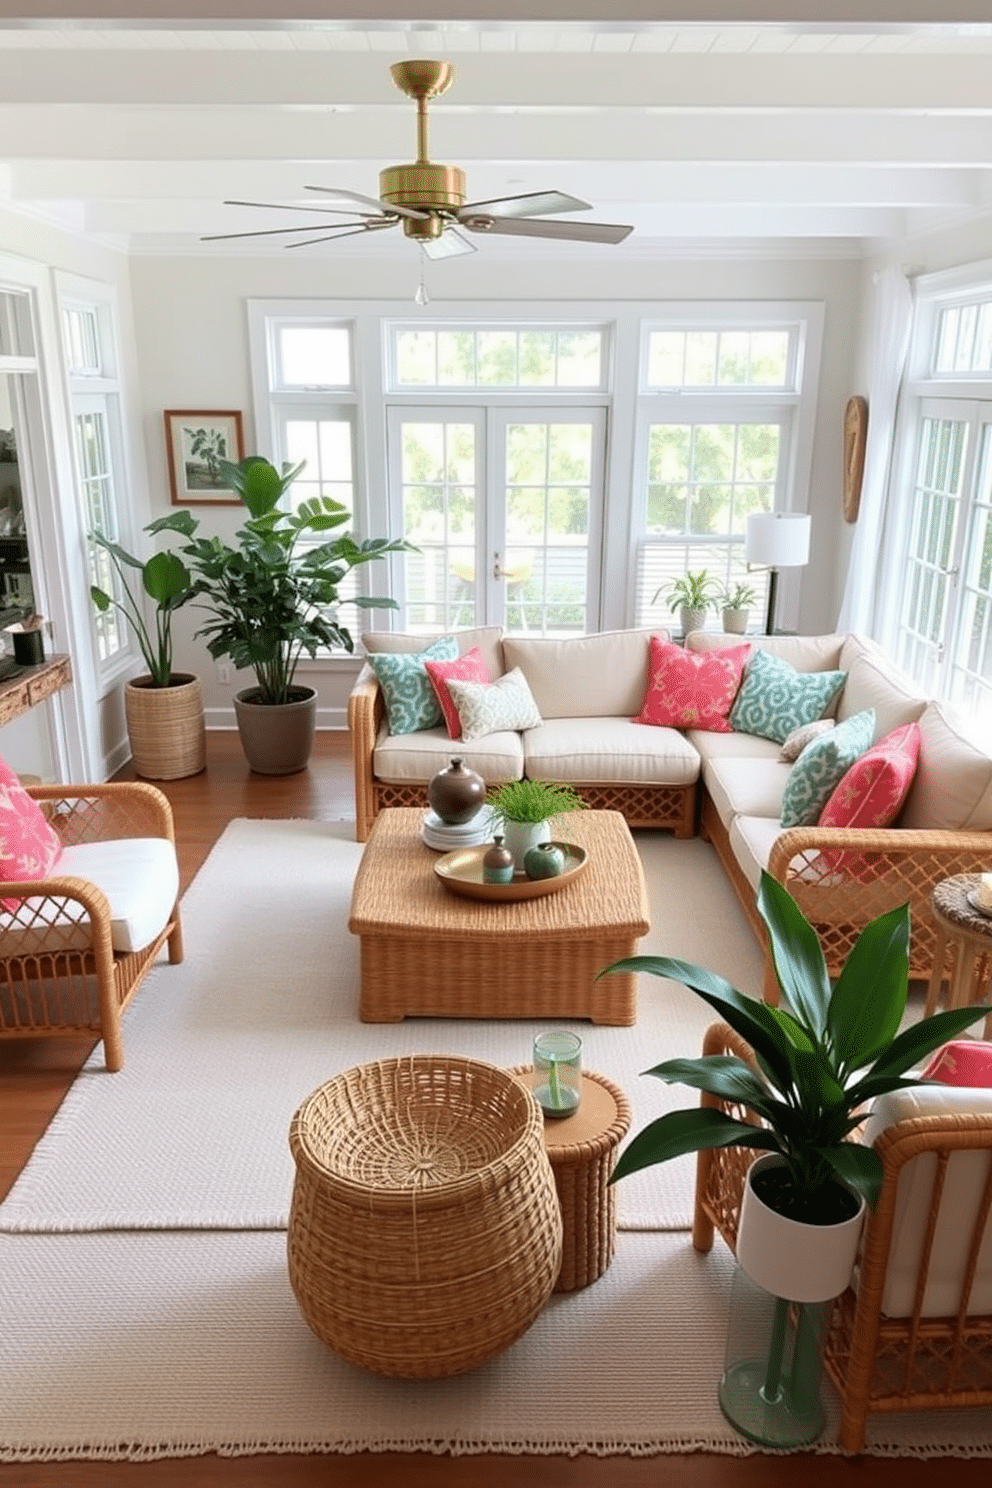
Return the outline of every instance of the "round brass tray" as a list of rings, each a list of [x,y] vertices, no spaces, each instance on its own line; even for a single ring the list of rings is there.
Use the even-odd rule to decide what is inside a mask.
[[[559,891],[574,881],[587,865],[588,855],[585,849],[573,843],[557,842],[565,855],[566,867],[562,874],[554,877],[530,880],[519,870],[510,883],[487,883],[483,881],[483,859],[492,843],[455,850],[440,857],[434,864],[434,871],[446,889],[462,896],[494,902],[510,902],[531,899]]]

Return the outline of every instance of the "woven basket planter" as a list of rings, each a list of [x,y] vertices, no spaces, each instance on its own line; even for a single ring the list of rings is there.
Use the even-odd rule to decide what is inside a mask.
[[[288,1274],[304,1318],[319,1337],[345,1359],[378,1373],[411,1379],[446,1376],[472,1369],[514,1342],[533,1322],[554,1288],[562,1255],[562,1220],[536,1100],[508,1071],[469,1059],[417,1055],[359,1066],[342,1073],[310,1095],[293,1118],[289,1139],[297,1169],[288,1232]]]
[[[150,677],[144,676],[128,682],[124,687],[125,715],[135,771],[140,777],[151,780],[169,780],[187,777],[202,772],[206,764],[204,714],[200,680],[191,674],[175,673],[169,687],[152,687]]]

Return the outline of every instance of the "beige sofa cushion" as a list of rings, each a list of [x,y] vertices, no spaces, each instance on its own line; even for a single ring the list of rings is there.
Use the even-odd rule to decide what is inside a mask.
[[[836,710],[836,717],[841,721],[870,708],[875,711],[876,718],[874,739],[875,743],[895,728],[920,719],[928,701],[916,691],[914,684],[889,662],[879,648],[861,642],[860,647],[844,645],[841,666],[848,672]]]
[[[741,759],[778,760],[781,746],[774,741],[757,736],[735,732],[723,734],[700,730],[686,730],[686,736],[700,755],[703,761],[728,758]]]
[[[632,723],[629,718],[554,718],[522,735],[527,776],[588,784],[639,783],[689,785],[699,777],[699,755],[679,730]]]
[[[928,702],[920,717],[921,746],[916,775],[898,824],[906,829],[992,830],[992,756],[975,741],[963,721],[941,703]]]
[[[385,724],[381,729],[373,754],[373,771],[375,779],[388,783],[427,783],[437,771],[449,765],[453,757],[459,756],[489,784],[522,777],[523,771],[523,749],[520,734],[514,731],[500,731],[475,740],[452,740],[444,727],[403,735],[390,735]]]
[[[729,844],[739,866],[756,893],[760,884],[761,869],[767,868],[772,845],[783,830],[779,820],[766,816],[736,815],[729,826]]]
[[[685,643],[688,650],[703,651],[741,644],[742,640],[774,656],[783,658],[799,671],[821,671],[843,669],[840,659],[845,638],[841,633],[822,636],[742,636],[718,632],[697,631],[690,634]]]
[[[647,687],[651,633],[669,639],[665,631],[623,630],[562,639],[539,637],[506,636],[502,644],[505,669],[519,666],[525,674],[543,719],[620,717],[629,719],[641,711]]]
[[[371,654],[419,652],[440,636],[453,635],[458,642],[459,655],[463,655],[474,646],[478,646],[491,680],[498,678],[505,671],[502,648],[502,626],[492,626],[461,630],[438,631],[425,634],[379,631],[363,633],[361,640],[365,651]]]
[[[704,761],[702,769],[704,783],[722,822],[728,827],[736,815],[771,818],[779,830],[783,792],[793,767],[775,758],[720,757]]]

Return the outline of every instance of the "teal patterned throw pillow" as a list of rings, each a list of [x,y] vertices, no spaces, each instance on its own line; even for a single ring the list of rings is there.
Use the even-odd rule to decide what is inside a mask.
[[[874,709],[868,709],[852,716],[819,738],[812,741],[802,752],[789,774],[782,799],[781,820],[783,827],[807,825],[816,823],[833,790],[854,763],[872,745],[876,718]]]
[[[749,662],[742,685],[728,718],[734,731],[764,737],[781,744],[793,730],[822,716],[847,677],[844,671],[799,672],[788,662],[758,648]]]
[[[434,727],[443,722],[442,711],[425,666],[427,660],[452,661],[458,657],[458,641],[453,635],[439,638],[421,652],[377,653],[368,655],[367,659],[378,680],[384,694],[390,733],[394,735],[407,734]]]

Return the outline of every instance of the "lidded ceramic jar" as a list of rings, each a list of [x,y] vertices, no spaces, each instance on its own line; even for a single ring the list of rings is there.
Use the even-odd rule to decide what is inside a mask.
[[[528,878],[532,880],[545,879],[560,876],[565,870],[565,855],[561,847],[553,842],[537,843],[526,851],[523,862],[524,870]]]
[[[449,765],[435,774],[428,783],[427,792],[429,804],[441,821],[450,825],[460,825],[469,822],[475,815],[485,800],[486,790],[485,782],[479,774],[465,765],[462,757],[453,757]]]

